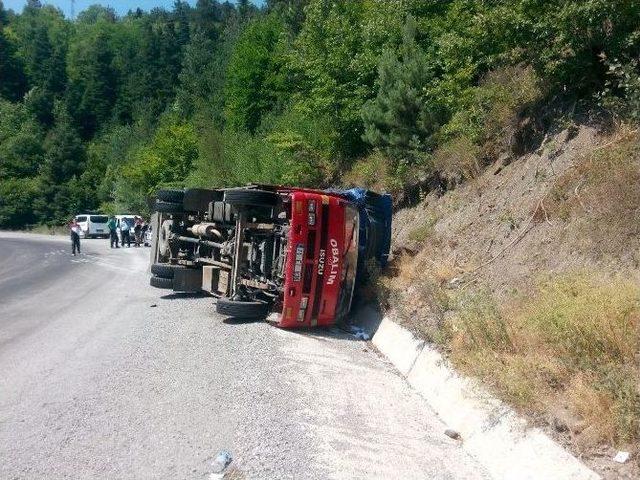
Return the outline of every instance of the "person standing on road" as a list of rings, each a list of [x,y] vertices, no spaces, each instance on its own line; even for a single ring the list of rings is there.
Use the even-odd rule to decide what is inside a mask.
[[[134,232],[135,241],[135,245],[136,247],[140,247],[141,243],[142,227],[142,219],[138,216],[135,221]]]
[[[125,241],[127,242],[127,247],[130,248],[131,241],[130,234],[130,226],[126,218],[121,218],[120,220],[121,242],[122,247],[124,247]]]
[[[80,236],[81,228],[74,217],[69,224],[70,232],[70,236],[72,244],[72,253],[75,257],[76,253],[76,249],[78,254],[81,254],[80,247]]]
[[[114,248],[114,244],[115,244],[115,248],[119,248],[118,241],[118,239],[116,227],[116,221],[114,216],[112,215],[107,223],[107,226],[109,230],[110,240],[110,244],[111,248]]]
[[[141,233],[142,243],[147,247],[146,234],[149,228],[149,225],[143,218],[142,223]]]

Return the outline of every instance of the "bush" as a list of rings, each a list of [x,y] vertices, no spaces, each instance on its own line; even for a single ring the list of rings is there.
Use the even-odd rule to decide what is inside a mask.
[[[613,112],[615,115],[636,123],[640,123],[640,63],[636,60],[632,60],[626,63],[616,60],[609,62],[603,59],[608,66],[608,72],[609,78],[606,83],[604,90],[600,93],[601,105]]]
[[[33,211],[33,202],[40,194],[38,179],[28,178],[10,178],[0,180],[0,225],[4,227],[13,228],[23,228],[28,225],[34,223],[38,220]]]
[[[151,141],[147,144],[140,147],[131,154],[131,162],[123,166],[115,177],[115,194],[118,205],[125,209],[133,209],[139,211],[146,211],[146,198],[151,195],[161,186],[183,186],[198,156],[198,143],[195,129],[192,124],[183,122],[175,122],[169,118],[159,127]]]
[[[474,178],[481,173],[481,165],[479,159],[480,148],[467,137],[457,137],[440,147],[433,155],[433,169],[450,184],[457,184],[465,180]]]
[[[381,151],[377,150],[366,157],[355,162],[349,171],[343,175],[342,182],[345,186],[359,186],[380,192],[387,192],[393,195],[401,193],[405,182],[405,173],[407,169],[403,165],[399,165],[392,159]]]
[[[487,73],[477,87],[472,88],[448,124],[443,127],[442,138],[465,138],[470,142],[482,147],[481,153],[485,157],[495,156],[503,150],[513,148],[522,112],[542,99],[542,91],[539,86],[540,81],[531,67],[519,65],[497,69]]]
[[[338,137],[336,130],[327,117],[297,109],[290,108],[278,115],[268,116],[260,127],[260,134],[276,148],[278,159],[287,167],[282,183],[309,186],[328,185],[341,170],[344,166],[335,147]]]

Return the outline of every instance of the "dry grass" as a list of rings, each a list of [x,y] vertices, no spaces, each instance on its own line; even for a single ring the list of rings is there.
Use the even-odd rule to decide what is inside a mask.
[[[68,234],[68,228],[64,226],[60,226],[34,225],[27,230],[31,233],[43,234],[54,235],[64,235]]]
[[[567,152],[576,149],[571,158],[561,157],[556,166],[561,176],[546,178],[544,186],[556,182],[551,194],[541,202],[535,189],[521,201],[539,202],[537,217],[526,250],[517,246],[492,266],[491,278],[469,276],[473,263],[489,255],[484,242],[473,243],[476,229],[488,239],[497,224],[500,228],[495,237],[503,234],[505,224],[516,229],[523,228],[511,201],[507,203],[502,214],[473,209],[450,218],[457,208],[469,200],[471,188],[457,190],[427,205],[423,217],[411,216],[401,232],[406,254],[397,258],[390,275],[381,277],[398,320],[418,334],[441,345],[461,371],[480,378],[506,401],[541,418],[549,419],[555,427],[569,431],[579,450],[586,451],[602,443],[624,449],[640,439],[640,286],[620,274],[607,276],[607,272],[623,272],[635,280],[640,259],[640,149],[637,134],[625,130],[604,141],[602,146],[583,155],[577,153],[593,147],[574,143]],[[452,176],[473,176],[475,157],[458,144],[458,168],[443,155],[443,167],[451,167]],[[478,196],[496,188],[506,189],[521,180],[506,178],[497,187],[495,178],[481,175]],[[555,268],[565,272],[579,264],[588,271],[539,278],[540,272],[547,272],[555,258],[547,252],[559,252]],[[496,279],[502,267],[519,273],[506,285]],[[435,229],[427,214],[437,215],[440,221]],[[485,195],[483,202],[498,205],[493,195]],[[634,254],[638,264],[628,261]]]
[[[393,306],[394,312],[397,320],[406,327],[426,339],[440,343],[445,314],[451,309],[449,293],[444,286],[459,273],[457,269],[453,258],[447,258],[442,256],[439,248],[435,246],[428,240],[418,255],[405,254],[397,257],[391,266],[379,280],[387,293],[388,303]]]
[[[457,137],[440,147],[433,155],[433,167],[445,180],[454,185],[476,177],[481,173],[482,168],[479,162],[479,149],[468,137]]]
[[[550,218],[566,221],[576,221],[581,224],[580,235],[589,240],[591,245],[599,254],[617,256],[626,250],[630,238],[637,238],[640,234],[640,224],[637,220],[640,215],[640,145],[638,135],[634,132],[622,131],[604,146],[578,159],[575,166],[559,178],[545,201]]]
[[[438,218],[434,215],[427,215],[423,223],[415,228],[409,232],[408,239],[419,243],[423,243],[433,237],[435,233],[435,226],[438,220]]]
[[[640,440],[640,364],[640,286],[620,278],[600,278],[583,273],[543,281],[527,298],[520,298],[500,309],[487,293],[468,294],[458,300],[458,314],[447,326],[447,339],[454,363],[464,371],[479,376],[492,385],[507,399],[515,404],[543,412],[552,411],[560,402],[581,421],[575,432],[586,446],[599,442],[624,443]]]

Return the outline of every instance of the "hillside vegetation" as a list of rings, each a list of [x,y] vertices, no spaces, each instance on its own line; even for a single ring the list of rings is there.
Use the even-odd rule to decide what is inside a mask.
[[[499,0],[491,2],[476,0],[269,0],[261,10],[245,0],[234,4],[200,0],[193,6],[177,0],[172,10],[133,11],[121,18],[108,8],[93,5],[71,20],[53,7],[30,0],[22,12],[7,11],[0,5],[0,227],[21,227],[27,224],[60,222],[78,210],[146,210],[145,198],[162,185],[219,186],[255,181],[309,185],[360,183],[391,191],[401,200],[416,184],[450,186],[477,175],[496,155],[519,153],[542,139],[549,118],[599,105],[613,117],[636,119],[640,114],[640,84],[637,67],[640,9],[637,1]]]
[[[581,123],[553,129],[537,150],[513,159],[507,166],[499,160],[475,178],[444,194],[429,193],[420,204],[397,212],[394,228],[394,263],[379,279],[379,298],[389,315],[416,333],[440,346],[459,370],[479,378],[504,400],[531,414],[534,422],[550,426],[551,430],[588,459],[608,479],[636,479],[640,471],[637,444],[640,434],[640,215],[640,137],[637,131],[622,127],[611,133]],[[636,453],[632,462],[621,467],[610,460],[619,448]]]

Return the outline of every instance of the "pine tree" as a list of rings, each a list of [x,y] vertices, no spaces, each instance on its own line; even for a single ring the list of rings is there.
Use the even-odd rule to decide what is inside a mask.
[[[75,118],[84,138],[91,138],[101,125],[105,124],[110,120],[116,99],[118,76],[112,64],[113,56],[110,46],[110,36],[104,31],[98,30],[93,38],[89,38],[74,46],[69,56],[70,85],[68,95],[68,105],[75,110]]]
[[[363,105],[362,116],[365,126],[364,140],[373,146],[386,148],[394,153],[405,152],[417,152],[428,147],[431,135],[438,129],[438,111],[430,103],[426,91],[433,76],[429,68],[427,58],[415,41],[415,22],[410,16],[406,23],[400,55],[392,50],[386,51],[381,58],[378,70],[378,92],[376,98]]]

